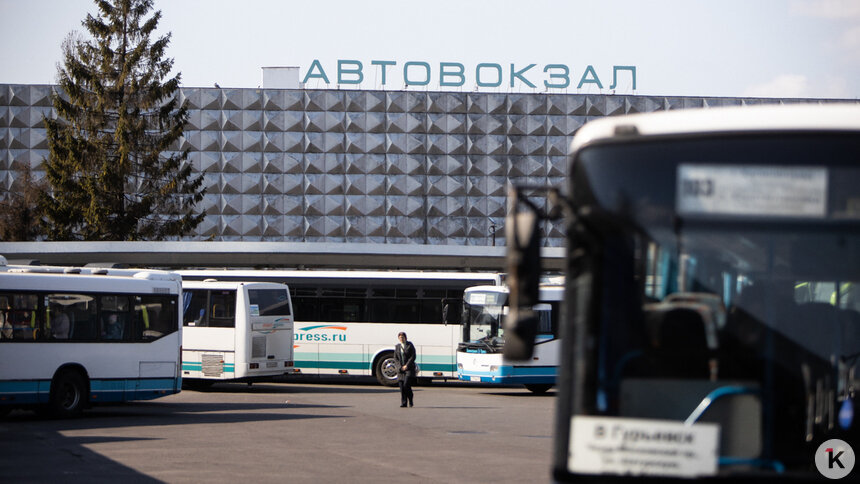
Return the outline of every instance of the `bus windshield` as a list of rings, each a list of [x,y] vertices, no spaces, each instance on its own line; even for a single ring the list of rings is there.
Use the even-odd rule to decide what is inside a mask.
[[[509,297],[508,289],[504,287],[484,288],[467,288],[464,294],[463,314],[462,318],[463,330],[463,341],[461,346],[469,347],[471,342],[477,347],[485,349],[500,350],[504,345],[505,321],[509,313],[508,301]],[[532,308],[537,318],[537,332],[539,340],[545,340],[557,335],[559,287],[548,286],[540,291],[542,302]]]
[[[464,342],[475,341],[490,342],[494,340],[498,343],[502,342],[504,319],[508,311],[507,302],[508,296],[507,292],[489,291],[472,291],[466,293],[463,309],[464,313]]]
[[[860,141],[855,134],[762,133],[646,140],[638,142],[595,144],[578,152],[572,166],[570,189],[575,207],[588,207],[589,215],[581,220],[598,243],[589,248],[586,239],[569,250],[588,250],[598,276],[588,290],[591,305],[574,310],[593,319],[576,330],[594,345],[571,346],[570,373],[588,375],[574,380],[566,410],[574,418],[562,444],[572,454],[564,473],[638,473],[643,469],[594,465],[592,426],[608,423],[600,418],[629,419],[630,425],[661,421],[719,429],[713,440],[719,457],[710,469],[705,458],[696,470],[672,475],[710,475],[744,471],[769,473],[808,471],[817,446],[829,438],[857,436],[857,423],[853,422],[853,393],[858,384],[860,345],[860,167],[857,163]]]

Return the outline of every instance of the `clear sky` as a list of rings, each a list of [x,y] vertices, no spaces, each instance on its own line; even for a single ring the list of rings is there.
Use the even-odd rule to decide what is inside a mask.
[[[281,0],[155,0],[155,8],[162,11],[159,33],[173,33],[168,52],[182,76],[182,86],[259,87],[262,83],[261,66],[299,66],[302,78],[316,59],[332,83],[310,78],[307,87],[336,88],[338,60],[358,60],[363,64],[363,89],[381,88],[379,67],[370,65],[373,60],[395,61],[396,65],[389,68],[386,89],[403,89],[403,67],[406,62],[428,62],[431,84],[423,89],[438,89],[442,61],[463,65],[463,86],[447,89],[468,91],[475,89],[477,66],[482,63],[498,64],[502,69],[501,87],[480,88],[485,91],[545,92],[544,82],[556,83],[544,70],[547,65],[561,64],[569,68],[570,88],[549,92],[609,92],[614,66],[636,66],[636,94],[678,96],[730,96],[860,98],[860,0],[437,0],[311,0],[302,2]],[[80,21],[97,10],[92,0],[0,0],[0,83],[54,84],[63,39],[74,29],[87,34]],[[514,89],[508,86],[511,63],[518,70],[536,64],[522,75],[537,86],[533,90],[518,80]],[[630,72],[622,71],[616,93],[633,94]],[[486,84],[498,78],[496,70],[485,68],[481,71]],[[589,81],[576,91],[581,79],[599,80],[604,89]]]

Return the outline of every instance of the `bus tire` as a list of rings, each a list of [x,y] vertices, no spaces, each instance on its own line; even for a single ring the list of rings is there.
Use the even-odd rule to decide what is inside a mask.
[[[7,416],[13,409],[14,408],[10,405],[2,405],[4,406],[0,406],[0,418],[3,418]]]
[[[59,418],[69,418],[79,416],[83,410],[88,400],[88,386],[86,380],[79,372],[71,370],[62,370],[55,375],[51,384],[48,408],[50,415]]]
[[[525,384],[526,389],[530,391],[535,394],[544,394],[554,385],[550,384]]]
[[[384,352],[378,358],[374,366],[374,373],[379,383],[385,386],[398,386],[398,370],[396,361],[393,352]]]

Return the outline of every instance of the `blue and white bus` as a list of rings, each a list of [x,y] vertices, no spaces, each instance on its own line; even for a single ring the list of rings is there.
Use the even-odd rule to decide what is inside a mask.
[[[503,358],[505,318],[508,314],[508,299],[509,291],[506,286],[477,286],[464,290],[463,321],[463,341],[457,348],[457,371],[459,380],[495,384],[523,384],[531,392],[543,394],[555,384],[560,357],[559,320],[560,304],[563,299],[563,278],[559,277],[557,281],[541,284],[539,293],[540,303],[533,308],[539,320],[534,353],[530,361],[514,362]]]
[[[10,266],[0,256],[0,415],[18,407],[44,409],[58,417],[75,416],[91,404],[152,399],[179,392],[181,387],[180,362],[181,279],[178,275],[162,271],[18,266]]]
[[[180,270],[183,280],[264,281],[283,283],[289,285],[295,320],[294,373],[308,375],[336,375],[373,376],[384,385],[397,385],[397,367],[393,355],[398,332],[405,331],[416,347],[420,378],[456,379],[456,349],[462,333],[459,317],[444,318],[443,313],[458,317],[464,288],[477,285],[501,285],[502,277],[499,273],[461,272],[334,270]]]

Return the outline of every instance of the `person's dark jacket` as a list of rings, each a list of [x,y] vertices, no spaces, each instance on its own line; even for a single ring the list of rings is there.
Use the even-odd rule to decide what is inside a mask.
[[[405,348],[403,348],[401,344],[397,344],[395,348],[395,358],[397,362],[400,378],[406,378],[411,379],[416,377],[416,366],[415,362],[416,358],[416,350],[413,344],[409,340],[405,344]],[[402,368],[405,365],[407,368],[405,372]]]

